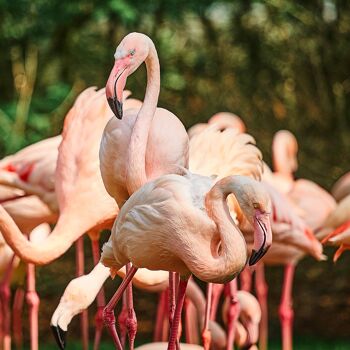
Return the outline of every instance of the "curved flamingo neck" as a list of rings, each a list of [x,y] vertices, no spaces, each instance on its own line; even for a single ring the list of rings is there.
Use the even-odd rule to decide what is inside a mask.
[[[145,61],[147,70],[147,86],[144,101],[138,115],[132,131],[128,153],[128,159],[126,175],[126,186],[130,195],[147,182],[146,165],[146,153],[148,137],[152,122],[157,106],[160,88],[160,67],[157,52],[152,41],[149,41],[149,53]]]
[[[47,264],[61,256],[64,252],[68,250],[75,240],[79,238],[89,228],[80,223],[81,221],[70,215],[61,215],[53,231],[45,240],[36,243],[29,241],[27,237],[23,235],[16,224],[3,207],[0,205],[0,229],[6,241],[16,255],[26,262],[38,265],[43,265]]]
[[[273,159],[273,163],[274,171],[279,173],[293,181],[293,173],[297,167],[297,161],[296,157],[297,149],[297,145],[294,136],[288,132],[288,134],[281,131],[277,133],[274,137],[272,147]]]
[[[247,249],[245,240],[241,232],[231,217],[226,200],[228,195],[232,193],[236,196],[236,187],[239,183],[235,183],[233,187],[232,182],[226,178],[217,182],[207,194],[205,198],[205,204],[209,216],[216,224],[220,236],[219,240],[221,251],[220,255],[227,256],[235,256],[237,265],[237,273],[239,273],[246,263],[247,257]],[[233,239],[234,244],[231,243]]]

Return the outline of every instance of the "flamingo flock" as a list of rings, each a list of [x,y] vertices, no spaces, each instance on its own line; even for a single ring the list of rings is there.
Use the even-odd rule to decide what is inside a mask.
[[[268,349],[267,285],[263,265],[283,265],[285,274],[279,311],[283,350],[292,350],[293,326],[292,289],[294,271],[298,262],[307,254],[319,261],[324,260],[321,243],[339,246],[334,259],[350,248],[350,173],[346,174],[335,184],[331,194],[312,181],[293,178],[297,167],[297,141],[293,134],[284,130],[277,132],[272,143],[273,171],[263,162],[261,152],[240,117],[227,112],[214,114],[207,123],[196,124],[187,131],[177,115],[157,106],[161,87],[159,58],[153,41],[142,33],[130,33],[122,39],[114,54],[115,61],[104,89],[88,88],[79,95],[64,121],[62,135],[38,142],[0,161],[0,349],[11,350],[11,336],[18,347],[22,344],[21,312],[24,296],[29,307],[31,350],[39,349],[38,333],[39,297],[35,289],[35,266],[48,264],[60,257],[75,243],[77,248],[77,276],[67,286],[51,318],[51,327],[59,349],[66,349],[68,327],[73,317],[80,314],[83,349],[89,348],[87,308],[96,300],[94,349],[99,349],[103,327],[107,329],[116,349],[137,349],[141,350],[216,349]],[[159,293],[159,301],[154,331],[154,342],[135,348],[137,332],[137,318],[133,303],[133,286],[145,292]],[[130,93],[125,89],[127,80],[144,62],[147,70],[147,85],[143,102],[129,97]],[[26,265],[26,292],[20,289],[16,292],[12,314],[10,304],[10,283],[21,261]],[[94,268],[84,275],[84,254],[81,237],[86,233],[91,239]],[[123,280],[110,301],[105,301],[104,282],[119,275]],[[100,250],[99,234],[106,229],[110,230],[110,237]],[[117,319],[113,310],[121,300],[122,310]],[[256,297],[252,294],[254,274]],[[199,284],[207,286],[205,294]],[[14,331],[11,335],[11,316]]]

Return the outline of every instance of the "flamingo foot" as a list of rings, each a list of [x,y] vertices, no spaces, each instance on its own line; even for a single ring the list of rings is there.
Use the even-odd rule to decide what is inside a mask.
[[[56,326],[51,325],[51,329],[52,331],[57,344],[61,350],[64,350],[66,346],[66,337],[67,331],[62,330],[58,325]]]

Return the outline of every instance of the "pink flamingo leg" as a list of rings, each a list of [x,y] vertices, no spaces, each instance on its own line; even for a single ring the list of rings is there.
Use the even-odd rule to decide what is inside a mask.
[[[219,302],[219,300],[223,290],[224,290],[224,285],[222,284],[213,284],[212,297],[212,303],[210,315],[210,320],[213,320],[213,322],[216,318],[217,310]]]
[[[82,235],[76,242],[76,276],[78,277],[83,275],[84,273],[84,238]],[[83,310],[80,317],[80,323],[81,327],[82,339],[83,350],[88,350],[89,344],[88,323],[88,312],[87,310]]]
[[[2,309],[1,311],[3,319],[3,337],[1,346],[3,350],[11,350],[11,321],[10,306],[9,306],[11,294],[10,289],[10,283],[14,266],[14,260],[15,256],[13,256],[6,269],[3,279],[0,284],[0,296]]]
[[[164,315],[162,327],[161,340],[162,342],[166,342],[168,340],[169,336],[169,326],[170,328],[169,321],[169,288],[167,288],[164,302]]]
[[[175,350],[177,346],[178,338],[178,330],[180,322],[181,314],[182,309],[185,297],[186,290],[188,282],[188,278],[184,278],[186,279],[180,279],[177,296],[177,300],[176,305],[173,321],[171,326],[170,335],[168,346],[167,350]]]
[[[293,322],[294,314],[292,306],[292,289],[295,267],[295,265],[291,264],[287,264],[285,268],[284,275],[284,281],[283,285],[282,296],[279,311],[280,320],[282,328],[282,350],[292,350],[293,347],[292,342],[292,326]]]
[[[158,342],[162,341],[162,338],[163,334],[162,334],[164,326],[163,325],[164,320],[165,318],[166,310],[167,290],[163,291],[159,294],[159,299],[157,309],[156,322],[153,340],[154,342]]]
[[[120,313],[118,317],[118,322],[120,333],[120,338],[123,349],[125,346],[127,330],[126,322],[127,324],[128,311],[126,297],[126,292],[124,292],[122,298],[122,308]]]
[[[242,272],[240,274],[240,289],[244,291],[250,292],[252,287],[252,275],[251,271],[247,268],[244,268]]]
[[[132,280],[133,277],[137,271],[136,267],[132,266],[126,275],[123,281],[109,302],[106,306],[103,311],[103,319],[104,323],[108,329],[113,339],[115,345],[118,350],[123,350],[120,340],[115,327],[115,322],[114,309],[117,303],[122,296],[128,285]]]
[[[103,309],[105,305],[105,296],[104,289],[103,286],[97,295],[96,299],[97,305],[97,311],[95,315],[95,334],[94,345],[93,349],[95,350],[99,349],[100,342],[103,329],[103,321],[102,317]],[[99,262],[100,258],[100,250],[99,243],[98,239],[93,239],[91,240],[92,246],[92,253],[94,265],[95,265]]]
[[[213,292],[213,283],[208,283],[207,286],[207,299],[206,303],[205,312],[204,326],[202,332],[202,338],[203,346],[205,350],[209,350],[211,342],[211,333],[209,330],[209,321],[211,309]]]
[[[13,321],[12,325],[13,329],[13,335],[15,346],[16,344],[16,349],[21,349],[22,347],[23,340],[22,333],[22,316],[24,299],[25,293],[23,287],[18,287],[20,288],[17,288],[15,293],[13,305]]]
[[[169,272],[169,316],[169,323],[170,327],[172,326],[175,310],[175,304],[176,286],[176,276],[175,278],[176,273],[172,272]]]
[[[133,301],[132,287],[132,283],[129,283],[126,289],[126,297],[127,309],[128,313],[127,314],[126,325],[128,334],[129,342],[129,346],[130,350],[134,350],[134,343],[137,331],[137,321],[136,314],[134,310]],[[127,274],[130,271],[131,267],[131,263],[127,263],[126,270]]]
[[[199,343],[198,332],[198,322],[197,313],[194,304],[187,298],[185,298],[185,302],[184,306],[185,310],[185,327],[186,343],[191,344],[197,344]]]
[[[256,281],[255,279],[256,285],[256,290],[257,296],[261,309],[261,319],[259,333],[260,337],[259,338],[259,349],[263,350],[267,350],[268,340],[268,307],[267,302],[268,286],[265,279],[264,269],[264,265],[260,261],[256,268]]]
[[[230,282],[226,285],[227,291],[228,289],[227,296],[228,297],[229,297],[230,302],[227,314],[227,324],[228,332],[227,341],[227,345],[226,349],[228,350],[232,350],[233,348],[234,342],[234,338],[236,327],[237,322],[239,314],[239,308],[240,310],[239,304],[237,298],[237,280],[236,278]]]
[[[38,350],[38,316],[40,300],[36,291],[35,280],[35,264],[27,264],[27,286],[26,301],[28,305],[29,309],[29,313],[30,335],[30,341],[31,345],[30,346],[31,350]]]

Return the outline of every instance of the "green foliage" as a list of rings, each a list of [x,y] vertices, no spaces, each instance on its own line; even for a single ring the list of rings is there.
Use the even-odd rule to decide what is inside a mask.
[[[60,132],[63,118],[69,107],[68,103],[54,112],[70,93],[69,102],[83,88],[90,85],[103,86],[110,70],[116,45],[128,31],[143,31],[152,37],[158,49],[162,68],[162,90],[159,104],[175,112],[187,126],[208,119],[215,111],[228,110],[239,114],[248,125],[248,129],[256,138],[265,155],[269,155],[272,134],[279,129],[288,128],[296,134],[300,143],[300,170],[298,175],[314,179],[327,187],[340,175],[348,169],[348,159],[341,154],[350,148],[349,68],[350,48],[348,41],[350,30],[350,3],[345,1],[302,1],[280,0],[258,1],[249,0],[231,1],[141,1],[109,0],[100,2],[80,0],[68,3],[43,0],[32,2],[24,0],[0,1],[0,67],[1,71],[0,150],[4,155],[38,139]],[[38,49],[33,95],[29,97],[28,116],[15,116],[20,93],[13,70],[15,60],[13,50],[20,51],[17,59],[26,65],[30,47]],[[129,87],[136,97],[142,98],[145,84],[145,72],[141,70],[130,80]],[[18,128],[21,132],[11,132],[11,126],[18,118],[23,119]]]

